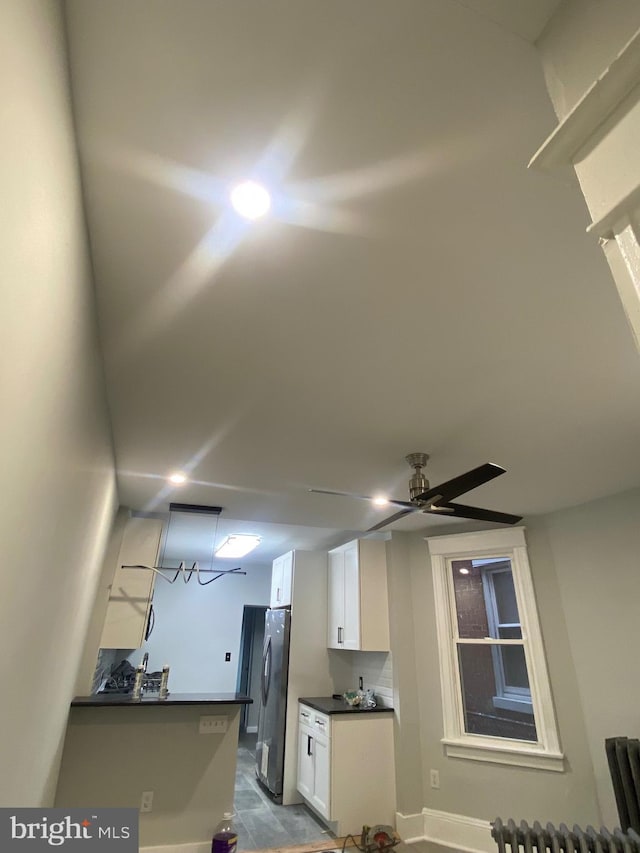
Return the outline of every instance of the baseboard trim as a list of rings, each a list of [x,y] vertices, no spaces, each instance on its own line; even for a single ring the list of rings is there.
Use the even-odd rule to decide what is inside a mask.
[[[419,813],[406,815],[396,811],[396,830],[404,842],[409,844],[424,840],[469,853],[495,853],[495,843],[491,836],[491,824],[487,821],[432,809],[425,808]]]
[[[425,839],[424,816],[422,812],[415,814],[406,815],[396,811],[396,822],[395,827],[398,834],[405,843],[413,843]]]
[[[424,824],[424,839],[429,841],[470,853],[495,853],[495,842],[491,835],[491,823],[487,821],[437,810],[424,808],[423,812]]]

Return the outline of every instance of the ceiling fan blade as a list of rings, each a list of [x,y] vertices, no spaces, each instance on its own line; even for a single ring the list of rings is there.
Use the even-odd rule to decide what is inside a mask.
[[[343,496],[355,498],[363,500],[373,501],[373,497],[339,491],[326,490],[322,489],[309,488],[308,491],[314,493],[333,495]]]
[[[439,505],[468,492],[506,472],[504,468],[492,463],[486,463],[450,480],[436,486],[417,496],[416,500],[427,501],[436,498],[435,502]]]
[[[369,528],[366,532],[372,532],[380,529],[395,521],[404,516],[413,512],[419,511],[419,508],[411,506],[413,507],[410,509],[403,509],[391,516],[373,526]]]
[[[361,495],[353,493],[348,493],[339,491],[335,491],[309,488],[308,491],[314,493],[344,496],[374,502],[375,498],[368,496]],[[386,499],[386,502],[392,505],[414,509],[414,504],[409,502],[392,499]]]
[[[481,508],[474,507],[453,503],[440,503],[432,510],[428,509],[422,510],[426,512],[434,512],[437,514],[439,510],[453,510],[452,517],[458,517],[510,524],[514,524],[522,520],[521,516],[514,515]]]

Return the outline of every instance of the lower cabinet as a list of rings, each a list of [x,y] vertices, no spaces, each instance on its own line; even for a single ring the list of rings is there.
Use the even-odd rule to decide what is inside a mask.
[[[395,825],[395,780],[393,738],[393,712],[367,712],[327,715],[300,703],[298,737],[298,790],[310,807],[322,818],[337,835],[360,834],[363,824],[372,825],[380,823]]]
[[[329,818],[330,775],[329,770],[329,741],[326,735],[301,722],[299,730],[298,765],[298,789],[305,799],[325,818]]]

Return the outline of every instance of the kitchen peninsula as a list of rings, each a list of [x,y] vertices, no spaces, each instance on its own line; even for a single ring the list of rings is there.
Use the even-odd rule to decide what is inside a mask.
[[[71,703],[55,805],[59,807],[140,807],[142,792],[153,792],[151,812],[140,814],[140,846],[180,844],[208,840],[225,811],[233,811],[235,773],[241,707],[252,702],[249,696],[230,693],[170,694],[165,699],[151,693],[136,700],[125,694],[99,694],[75,698]],[[226,730],[200,735],[201,717],[226,718]]]

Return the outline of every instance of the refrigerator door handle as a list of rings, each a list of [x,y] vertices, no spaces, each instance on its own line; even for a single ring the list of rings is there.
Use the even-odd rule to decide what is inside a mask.
[[[266,706],[268,697],[271,677],[271,659],[272,655],[271,642],[271,637],[269,637],[265,646],[263,657],[261,679],[262,704]]]

